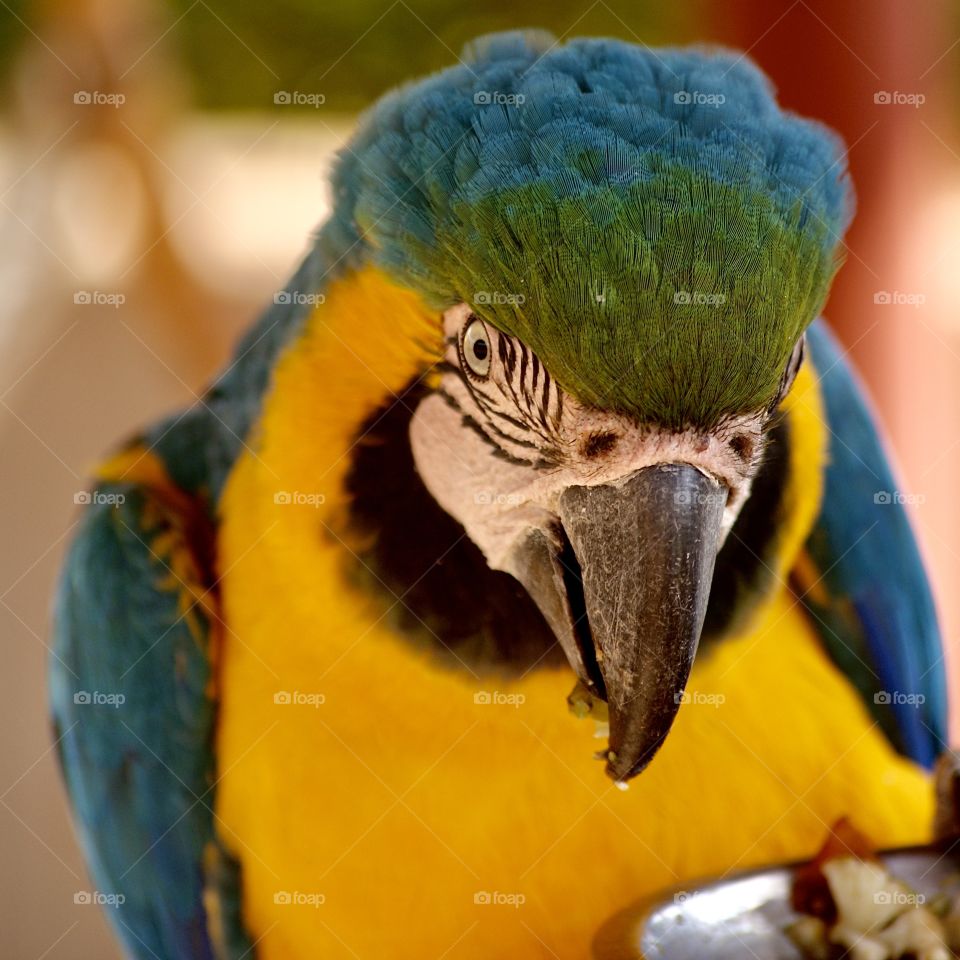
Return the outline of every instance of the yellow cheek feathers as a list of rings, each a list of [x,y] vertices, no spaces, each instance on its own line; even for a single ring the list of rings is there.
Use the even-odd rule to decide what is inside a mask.
[[[787,588],[787,583],[802,553],[802,548],[817,518],[823,494],[823,477],[827,461],[828,429],[815,369],[809,359],[800,369],[792,387],[781,406],[783,414],[788,418],[790,433],[788,479],[778,515],[770,520],[775,529],[774,540],[764,562],[770,574],[769,593],[740,626],[740,632],[748,631],[776,595]]]
[[[775,553],[776,559],[775,573],[782,579],[788,574],[817,517],[823,494],[823,477],[827,459],[828,437],[826,415],[817,382],[817,374],[809,360],[800,369],[792,387],[781,406],[791,425],[789,478],[779,525],[779,544]]]
[[[296,486],[286,493],[313,493],[322,497],[321,513],[328,514],[338,505],[340,480],[349,464],[349,451],[354,442],[363,442],[362,425],[381,406],[442,357],[442,334],[437,313],[429,310],[418,296],[395,285],[381,272],[371,268],[341,278],[328,287],[324,304],[317,306],[302,337],[291,346],[276,367],[271,393],[285,397],[282,404],[272,403],[268,394],[258,433],[251,445],[283,484]]]

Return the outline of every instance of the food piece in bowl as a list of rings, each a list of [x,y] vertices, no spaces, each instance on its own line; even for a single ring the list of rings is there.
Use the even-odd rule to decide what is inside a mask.
[[[803,914],[787,927],[785,932],[796,945],[809,960],[831,960],[832,949],[829,940],[827,924],[818,917]]]
[[[890,957],[914,956],[919,960],[949,960],[953,955],[944,942],[944,928],[940,921],[925,906],[919,906],[903,911],[878,937],[888,948]]]
[[[792,906],[802,917],[785,931],[810,960],[831,960],[839,955],[853,960],[897,960],[908,957],[914,960],[949,960],[954,955],[948,947],[946,925],[925,904],[925,899],[906,884],[892,876],[878,857],[872,843],[844,819],[835,825],[821,850],[811,863],[798,869],[792,890]],[[944,907],[943,914],[960,918],[960,903],[955,901]]]
[[[812,861],[797,870],[791,892],[791,905],[796,912],[816,917],[828,924],[836,923],[837,911],[823,867],[828,862],[847,857],[853,857],[865,862],[878,862],[874,846],[870,840],[853,826],[847,818],[842,818],[835,823],[822,847]]]
[[[884,928],[911,903],[912,893],[909,887],[895,880],[880,863],[865,861],[849,855],[827,861],[822,868],[833,900],[836,906],[836,925],[863,934],[869,934]]]

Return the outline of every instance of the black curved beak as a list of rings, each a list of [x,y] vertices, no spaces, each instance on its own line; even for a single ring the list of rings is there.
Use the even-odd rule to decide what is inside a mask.
[[[610,731],[606,770],[612,779],[623,782],[641,773],[661,746],[675,718],[698,646],[707,606],[727,493],[715,480],[686,464],[661,464],[640,470],[614,484],[569,487],[561,495],[559,505],[560,530],[532,532],[512,558],[512,572],[522,582],[556,634],[582,684],[608,702]]]

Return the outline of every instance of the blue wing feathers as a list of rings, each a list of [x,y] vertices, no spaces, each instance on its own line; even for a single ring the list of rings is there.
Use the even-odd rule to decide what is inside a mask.
[[[940,636],[930,588],[897,484],[863,393],[827,327],[819,320],[808,330],[809,345],[823,393],[830,432],[829,457],[822,509],[806,548],[822,581],[803,600],[818,623],[826,649],[853,682],[873,714],[899,751],[928,766],[945,746],[947,731],[947,698]]]
[[[210,695],[210,618],[200,605],[183,574],[191,572],[191,557],[175,553],[188,550],[184,517],[150,490],[134,484],[101,485],[69,553],[57,598],[55,653],[51,667],[51,698],[63,770],[97,892],[124,898],[107,913],[132,957],[214,958],[203,902],[205,849],[215,841],[212,808],[214,765],[211,740],[216,706]]]

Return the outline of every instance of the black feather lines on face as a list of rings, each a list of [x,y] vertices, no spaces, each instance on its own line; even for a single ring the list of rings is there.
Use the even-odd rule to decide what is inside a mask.
[[[775,554],[789,478],[791,434],[789,416],[778,410],[764,425],[762,442],[753,457],[757,459],[750,497],[746,501],[717,557],[709,602],[701,638],[704,648],[733,632],[746,620],[774,583]]]
[[[497,332],[489,375],[482,378],[471,372],[464,358],[461,336],[448,338],[449,356],[437,365],[437,370],[445,376],[435,389],[447,404],[461,415],[463,425],[481,437],[495,456],[511,463],[537,469],[546,469],[563,461],[558,433],[563,411],[562,391],[536,356],[522,343]],[[460,396],[455,395],[449,376],[455,377],[464,388]],[[471,313],[466,326],[477,319]]]

